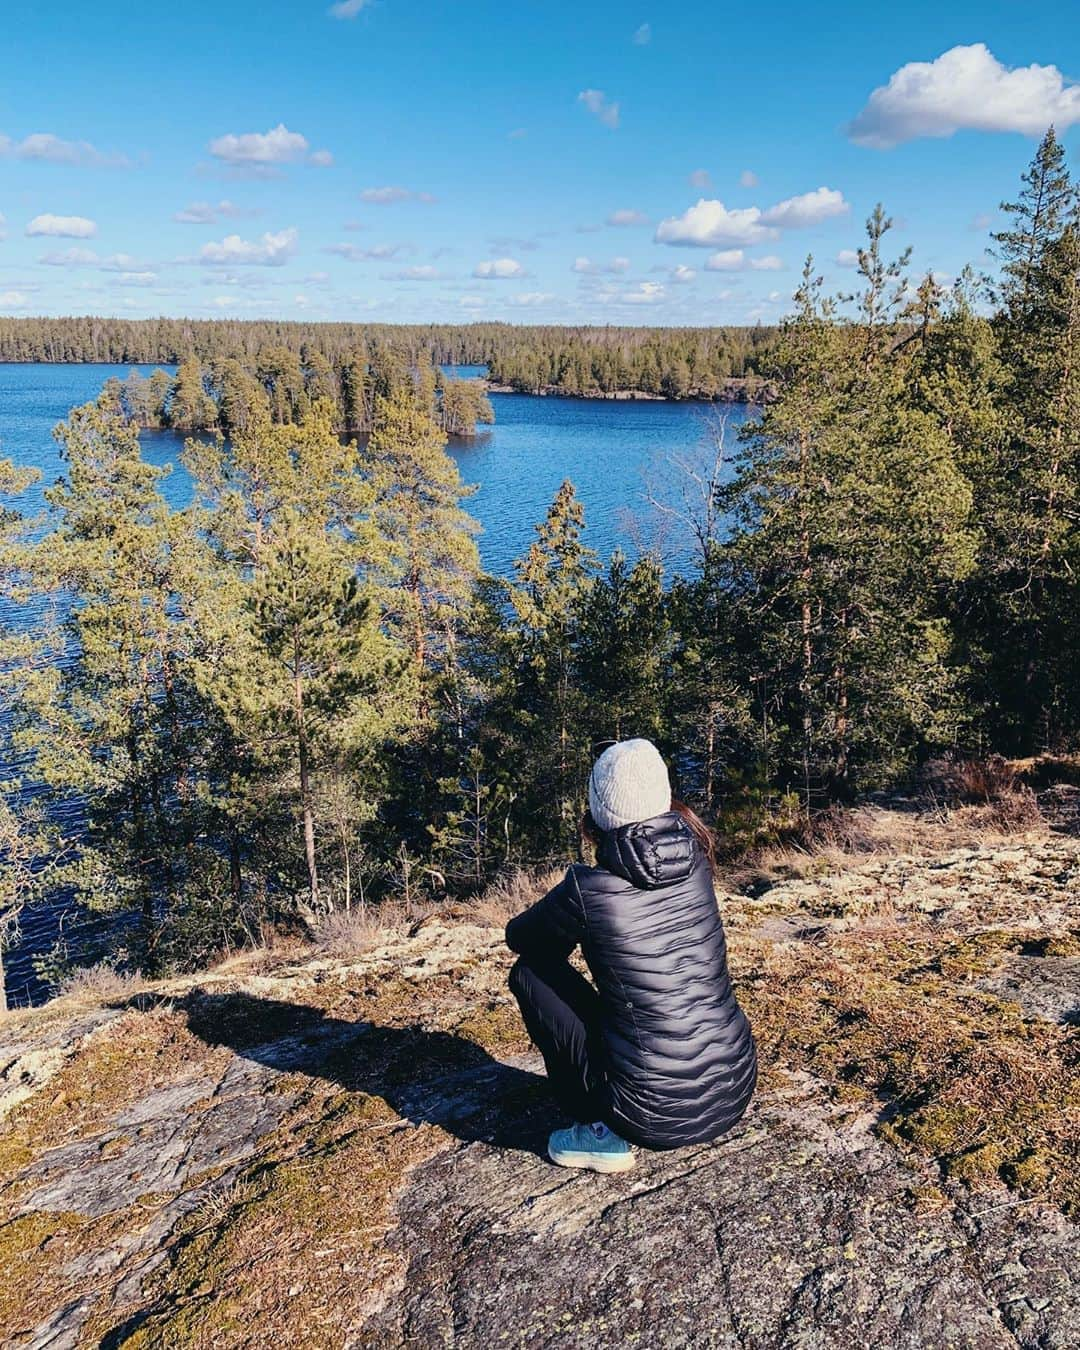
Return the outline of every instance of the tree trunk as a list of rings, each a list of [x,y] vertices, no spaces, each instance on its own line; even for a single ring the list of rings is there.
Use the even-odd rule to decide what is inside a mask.
[[[242,899],[242,876],[238,836],[235,831],[230,831],[229,840],[229,858],[231,891],[234,903],[239,911]]]
[[[800,541],[802,595],[800,613],[801,647],[801,675],[799,686],[802,720],[802,746],[805,810],[808,816],[811,808],[811,751],[813,735],[813,720],[810,697],[811,693],[813,654],[812,629],[812,608],[810,594],[812,575],[809,528],[806,516],[806,485],[809,460],[809,445],[805,430],[800,437],[800,490],[803,495]]]
[[[311,794],[309,764],[309,750],[304,717],[303,682],[301,671],[298,639],[294,639],[294,706],[297,734],[297,742],[305,853],[309,880],[310,903],[316,910],[319,902],[319,882],[316,860],[314,822]]]

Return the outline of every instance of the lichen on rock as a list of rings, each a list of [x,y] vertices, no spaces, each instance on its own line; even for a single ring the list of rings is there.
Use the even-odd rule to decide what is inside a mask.
[[[1050,834],[1009,845],[851,862],[847,869],[778,882],[763,902],[722,895],[734,976],[761,1047],[761,1087],[749,1113],[730,1135],[707,1146],[640,1156],[635,1172],[610,1179],[557,1170],[543,1156],[547,1131],[560,1122],[504,981],[510,961],[497,926],[455,919],[396,929],[355,960],[292,954],[146,987],[98,1005],[59,1003],[0,1022],[0,1181],[0,1341],[21,1346],[655,1346],[1070,1346],[1080,1341],[1080,1275],[1074,1263],[1080,1202],[1077,935],[1080,931],[1080,845]]]

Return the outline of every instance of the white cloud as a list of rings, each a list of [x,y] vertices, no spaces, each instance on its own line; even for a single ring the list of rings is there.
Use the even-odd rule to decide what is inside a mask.
[[[425,281],[441,279],[442,275],[436,267],[429,265],[418,265],[402,269],[395,273],[384,275],[384,279],[407,281]]]
[[[73,247],[63,251],[44,255],[38,260],[45,265],[72,267],[97,265],[100,261],[99,257],[93,250],[77,247]]]
[[[730,249],[716,252],[707,259],[705,266],[706,271],[773,271],[782,270],[784,266],[783,260],[775,255],[767,255],[757,258],[749,258],[742,249]]]
[[[556,302],[555,294],[540,292],[518,293],[509,299],[509,303],[518,307],[533,307]]]
[[[620,227],[649,224],[649,217],[641,211],[633,209],[620,209],[612,212],[606,217],[606,225]]]
[[[691,282],[696,278],[697,274],[696,270],[683,264],[679,264],[671,272],[671,280],[676,283],[683,284],[687,284]]]
[[[607,263],[596,262],[584,256],[579,256],[571,266],[573,272],[584,275],[619,274],[625,273],[631,265],[629,259],[621,256],[613,258]]]
[[[206,224],[215,223],[217,218],[216,209],[212,204],[204,202],[195,202],[174,213],[173,220],[178,223],[193,224]]]
[[[536,251],[540,248],[540,244],[534,239],[511,236],[496,236],[489,241],[491,249],[502,252],[523,251],[529,252]]]
[[[740,174],[739,183],[741,187],[749,189],[756,188],[759,184],[759,179],[756,173],[747,169]]]
[[[0,213],[0,240],[7,238],[6,219],[2,213]]]
[[[146,271],[151,269],[150,265],[130,255],[123,253],[116,253],[100,261],[100,266],[102,271],[119,272]]]
[[[338,243],[324,246],[323,252],[345,258],[351,261],[373,260],[384,261],[394,258],[403,253],[415,252],[414,246],[408,243],[381,244],[366,248],[347,243]]]
[[[730,210],[719,200],[702,199],[681,216],[664,219],[658,227],[655,236],[656,242],[677,246],[708,247],[726,244],[752,244],[776,237],[779,231],[762,223],[762,211],[757,207],[739,208]]]
[[[1080,83],[1067,81],[1055,65],[1009,69],[996,59],[984,43],[953,47],[931,62],[910,62],[895,72],[886,85],[874,89],[866,105],[846,129],[851,140],[860,145],[883,150],[920,137],[947,137],[962,129],[1017,132],[1039,137],[1052,122],[1060,132],[1080,121]]]
[[[667,297],[666,289],[661,283],[650,281],[643,281],[633,290],[614,293],[607,297],[602,297],[617,305],[652,305],[662,303]]]
[[[660,223],[655,234],[656,242],[677,246],[712,247],[719,245],[748,246],[778,237],[781,230],[804,227],[849,211],[849,205],[838,190],[822,187],[811,192],[787,199],[763,211],[757,206],[729,209],[718,199],[702,199],[681,216],[667,218]]]
[[[215,204],[207,202],[194,202],[174,213],[173,220],[179,223],[192,224],[213,224],[220,218],[237,218],[259,214],[254,210],[241,207],[228,200],[222,200]]]
[[[473,277],[485,279],[504,279],[519,278],[526,275],[526,271],[520,262],[509,258],[483,261],[477,265],[473,272]]]
[[[618,102],[610,101],[602,90],[587,89],[579,93],[578,100],[607,127],[614,130],[619,126],[620,114],[620,107]]]
[[[633,34],[632,42],[636,45],[642,46],[650,44],[652,37],[651,24],[646,22],[641,24]]]
[[[9,290],[0,293],[0,309],[16,309],[25,307],[29,303],[29,298],[26,293],[16,290]]]
[[[708,170],[702,168],[691,172],[688,178],[689,185],[697,189],[706,190],[711,187],[711,176]]]
[[[157,283],[157,274],[152,271],[135,271],[133,272],[122,272],[117,276],[115,284],[126,287],[150,287]]]
[[[68,141],[49,133],[34,133],[17,142],[13,142],[9,137],[0,135],[0,155],[10,156],[27,161],[39,161],[85,167],[130,167],[130,162],[124,155],[103,153],[87,141]]]
[[[838,265],[845,268],[855,268],[858,264],[858,251],[851,249],[842,249],[837,254],[835,260]]]
[[[744,270],[746,259],[746,255],[742,249],[730,249],[716,252],[707,259],[704,267],[709,271],[731,271]]]
[[[338,0],[326,11],[331,17],[346,20],[355,18],[372,0]]]
[[[316,167],[330,167],[334,162],[332,153],[326,149],[313,151],[309,158],[309,162]]]
[[[969,229],[975,232],[983,232],[989,229],[993,218],[989,213],[983,212],[976,214],[969,223]]]
[[[767,209],[760,217],[763,223],[785,229],[800,228],[815,224],[823,220],[847,213],[850,208],[840,191],[822,186],[813,191],[789,198]]]
[[[266,284],[263,278],[253,273],[216,271],[211,274],[201,277],[201,284],[210,287],[229,287],[244,288],[250,290],[263,290]]]
[[[205,265],[245,265],[282,266],[295,251],[299,235],[297,228],[290,228],[276,233],[265,232],[258,241],[248,241],[235,234],[228,236],[220,243],[213,242],[205,244],[199,252],[198,260]]]
[[[324,165],[333,161],[328,151],[316,151],[309,154],[310,144],[302,134],[289,131],[282,123],[264,133],[226,134],[211,141],[208,148],[213,156],[236,168],[258,169],[308,159],[312,163]]]
[[[59,216],[46,213],[35,217],[26,225],[25,232],[27,236],[44,236],[87,239],[97,235],[97,223],[87,218],[78,216]]]
[[[394,204],[407,201],[415,201],[425,203],[432,203],[437,200],[431,193],[414,191],[401,186],[367,187],[360,192],[360,199],[369,204],[384,205]]]

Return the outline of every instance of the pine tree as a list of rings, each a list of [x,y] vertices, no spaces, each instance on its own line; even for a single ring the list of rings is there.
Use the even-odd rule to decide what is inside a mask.
[[[365,454],[365,475],[375,491],[370,518],[389,551],[384,600],[396,629],[410,647],[417,672],[421,716],[425,716],[430,705],[430,684],[451,658],[456,630],[470,601],[480,562],[474,538],[479,528],[460,504],[474,489],[462,485],[456,463],[445,452],[446,436],[406,389],[376,401],[376,424]]]
[[[356,825],[372,818],[371,797],[378,787],[369,762],[377,747],[397,736],[413,691],[395,642],[388,636],[372,577],[385,568],[388,555],[367,519],[373,503],[373,489],[362,480],[356,443],[343,444],[335,433],[331,404],[316,403],[300,425],[271,425],[264,419],[229,442],[189,443],[184,460],[196,481],[198,501],[192,524],[213,546],[216,564],[191,591],[190,605],[201,643],[195,670],[200,691],[222,719],[224,739],[214,758],[220,774],[214,796],[234,835],[244,837],[260,819],[273,831],[280,805],[298,820],[308,905],[314,914],[333,902],[334,887],[325,887],[319,858],[344,840],[339,860],[344,866]],[[344,777],[362,808],[343,816],[338,799]],[[289,852],[285,850],[285,882],[290,875]]]
[[[438,421],[443,430],[450,436],[469,437],[475,435],[478,423],[489,424],[494,422],[494,411],[481,383],[474,380],[446,380],[441,389],[438,408]]]
[[[201,365],[197,358],[190,357],[180,363],[173,384],[168,407],[168,419],[171,426],[179,430],[196,431],[212,428],[217,425],[217,408],[206,389]]]
[[[51,789],[55,803],[67,803],[84,813],[85,831],[77,858],[66,871],[78,898],[98,909],[136,909],[142,914],[142,960],[151,964],[156,922],[173,906],[191,870],[201,862],[192,847],[196,814],[188,739],[191,693],[186,675],[193,634],[177,608],[184,577],[198,566],[191,555],[199,549],[159,495],[160,471],[141,459],[137,431],[110,388],[95,402],[76,409],[57,429],[67,474],[45,494],[59,517],[58,526],[25,556],[39,590],[70,597],[70,614],[56,640],[64,659],[23,672],[18,746],[32,756],[34,775]]]
[[[0,668],[6,675],[0,687],[0,762],[11,763],[14,758],[9,738],[19,681],[15,673],[17,666],[31,664],[37,645],[30,636],[11,631],[3,620],[24,598],[29,544],[22,515],[1,500],[19,496],[41,476],[36,470],[16,468],[10,459],[0,459]],[[19,917],[35,888],[34,861],[44,850],[36,831],[27,823],[25,808],[20,812],[21,781],[0,781],[0,1013],[8,1007],[3,954],[13,945],[18,932]]]

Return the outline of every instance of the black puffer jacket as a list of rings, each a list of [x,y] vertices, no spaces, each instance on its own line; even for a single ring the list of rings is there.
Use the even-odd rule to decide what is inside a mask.
[[[756,1081],[756,1051],[749,1023],[736,1002],[727,968],[726,945],[707,860],[683,817],[671,812],[603,834],[596,867],[574,864],[558,887],[506,926],[506,943],[524,956],[565,957],[579,944],[600,995],[605,1082],[610,1104],[607,1123],[627,1140],[653,1149],[673,1148],[711,1140],[731,1128],[745,1111]]]

